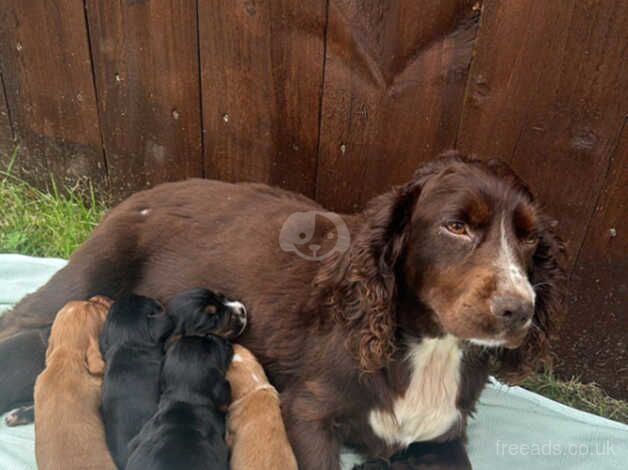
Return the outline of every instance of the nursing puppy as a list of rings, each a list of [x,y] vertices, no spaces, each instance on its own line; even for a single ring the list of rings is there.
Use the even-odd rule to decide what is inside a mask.
[[[111,300],[98,296],[86,301],[70,302],[60,310],[53,325],[46,355],[46,368],[37,378],[34,391],[35,421],[35,449],[38,468],[45,470],[79,470],[92,469],[107,470],[116,469],[106,445],[100,411],[102,378],[104,365],[98,345],[98,340]]]
[[[106,363],[102,401],[102,413],[105,426],[107,443],[116,464],[121,469],[125,468],[128,455],[127,445],[139,431],[143,425],[156,411],[160,395],[159,380],[163,358],[163,343],[174,327],[171,319],[164,312],[161,304],[152,299],[136,295],[128,295],[112,305],[100,339],[100,347]]]
[[[229,469],[229,450],[224,440],[225,430],[225,413],[230,401],[230,387],[224,376],[233,354],[230,342],[216,336],[202,337],[192,336],[179,339],[168,349],[161,377],[162,393],[157,413],[145,424],[129,446],[130,455],[126,470]]]
[[[233,338],[238,336],[245,330],[247,319],[247,313],[243,304],[228,298],[221,294],[205,288],[193,288],[181,292],[173,297],[167,306],[166,311],[175,324],[172,336],[187,335],[202,336],[212,334],[227,338]]]
[[[227,378],[231,385],[232,401],[227,413],[227,441],[231,450],[230,470],[247,470],[251,469],[264,470],[297,470],[297,462],[287,436],[281,414],[278,392],[269,382],[261,365],[249,350],[239,345],[234,345],[234,356],[227,373]]]

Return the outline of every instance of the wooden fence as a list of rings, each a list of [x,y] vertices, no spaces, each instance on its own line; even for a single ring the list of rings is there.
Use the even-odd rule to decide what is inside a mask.
[[[571,254],[571,309],[560,333],[560,372],[598,381],[619,397],[628,394],[628,240],[626,227],[628,196],[628,86],[627,57],[628,3],[624,0],[407,0],[0,0],[0,145],[2,166],[17,141],[21,149],[16,167],[23,177],[43,185],[52,173],[62,183],[85,177],[117,199],[160,182],[198,176],[224,179],[264,181],[304,193],[337,210],[356,210],[370,197],[408,178],[417,166],[447,147],[505,159],[527,180],[559,221]]]

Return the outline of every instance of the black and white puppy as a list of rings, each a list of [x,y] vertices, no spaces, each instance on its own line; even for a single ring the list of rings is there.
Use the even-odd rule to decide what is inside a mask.
[[[113,304],[106,319],[100,339],[101,351],[106,365],[104,377],[102,399],[102,414],[105,427],[107,444],[117,466],[121,469],[125,468],[128,455],[128,444],[139,431],[143,425],[156,411],[160,395],[159,381],[164,354],[164,342],[173,330],[174,325],[170,317],[166,315],[161,304],[154,299],[132,294],[122,298]]]
[[[230,386],[224,377],[233,355],[232,344],[220,337],[211,335],[206,337],[191,336],[182,338],[174,342],[167,351],[161,376],[162,394],[156,414],[145,424],[129,446],[130,455],[126,469],[131,470],[221,469],[229,470],[229,450],[225,440],[225,414],[231,398]]]
[[[213,334],[231,339],[240,335],[245,330],[247,319],[247,311],[242,303],[228,298],[223,295],[204,288],[192,288],[177,294],[167,305],[166,312],[173,319],[175,326],[172,336],[185,335],[203,336],[209,334]]]

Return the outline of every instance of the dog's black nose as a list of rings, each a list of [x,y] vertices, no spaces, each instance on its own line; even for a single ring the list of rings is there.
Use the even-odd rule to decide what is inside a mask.
[[[505,327],[509,329],[515,329],[523,327],[532,317],[534,313],[534,304],[530,301],[521,297],[515,296],[504,296],[495,298],[492,303],[492,311],[495,316],[501,319]]]

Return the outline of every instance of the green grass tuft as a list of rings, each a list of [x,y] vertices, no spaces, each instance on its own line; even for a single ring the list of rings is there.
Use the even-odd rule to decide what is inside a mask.
[[[578,378],[567,380],[558,379],[551,370],[542,373],[534,374],[523,382],[522,387],[569,406],[617,421],[628,424],[628,402],[612,398],[595,383],[582,384]]]
[[[64,188],[64,191],[59,191],[53,180],[51,185],[52,191],[48,194],[11,175],[11,170],[17,154],[16,150],[6,171],[0,171],[0,252],[9,253],[19,253],[36,256],[45,256],[67,258],[86,238],[102,217],[105,207],[96,201],[91,186],[82,192],[75,188]]]

